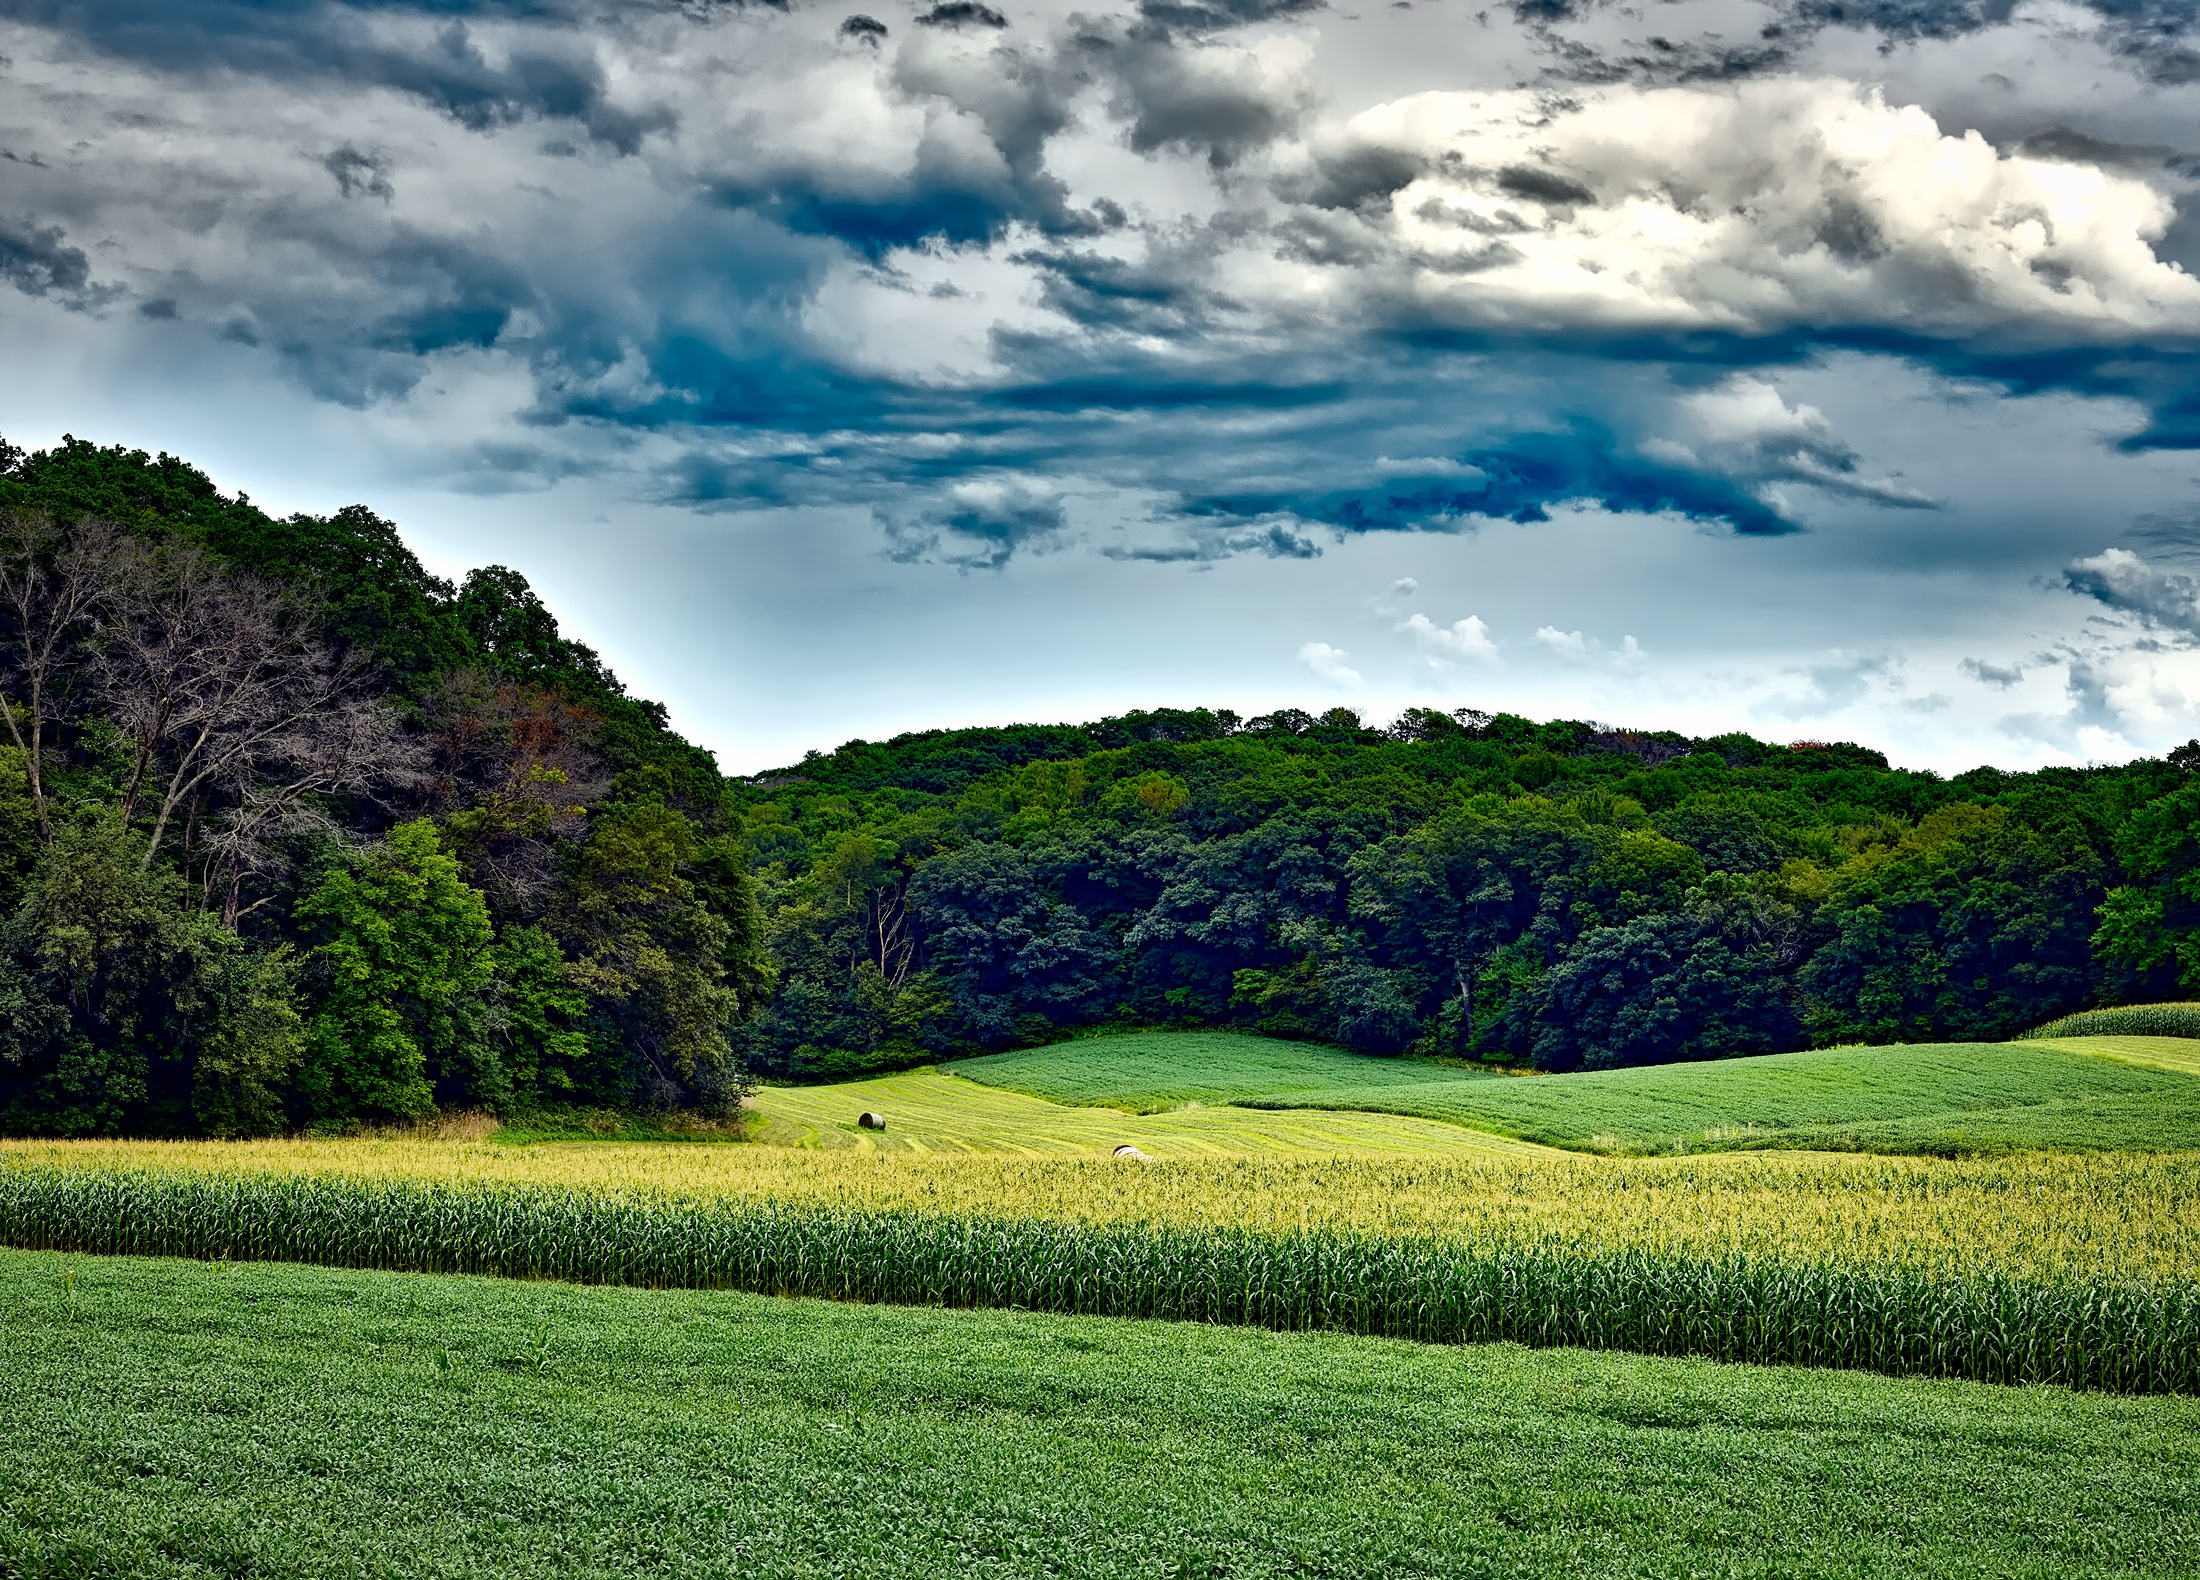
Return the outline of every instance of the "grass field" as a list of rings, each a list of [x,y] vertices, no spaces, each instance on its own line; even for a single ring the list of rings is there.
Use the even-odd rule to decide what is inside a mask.
[[[1537,1150],[1529,1145],[1426,1117],[1312,1108],[1295,1112],[1256,1112],[1242,1107],[1188,1108],[1161,1114],[1134,1114],[1117,1107],[1077,1107],[928,1068],[889,1076],[825,1086],[761,1088],[754,1097],[755,1139],[783,1145],[916,1152],[1002,1152],[1034,1155],[1107,1153],[1128,1143],[1157,1158],[1290,1153],[1458,1153]],[[855,1121],[865,1111],[883,1113],[889,1125],[885,1132],[863,1131]]]
[[[1332,1336],[309,1269],[0,1253],[0,1416],[35,1429],[0,1432],[0,1574],[118,1576],[1141,1576],[2170,1576],[2200,1566],[2200,1404],[1498,1346],[1454,1350]]]
[[[1193,1103],[1230,1104],[1253,1098],[1298,1098],[1313,1104],[1337,1094],[1359,1095],[1398,1089],[1438,1094],[1460,1083],[1485,1084],[1498,1078],[1483,1070],[1420,1060],[1370,1058],[1328,1046],[1232,1032],[1148,1032],[1091,1037],[959,1061],[948,1068],[973,1080],[1069,1105],[1113,1107],[1148,1115]]]
[[[1772,1056],[1566,1075],[1493,1079],[1422,1061],[1364,1059],[1335,1050],[1303,1048],[1284,1055],[1263,1038],[1199,1036],[1187,1062],[1196,1080],[1172,1082],[1167,1071],[1177,1034],[1075,1040],[957,1064],[964,1077],[1056,1099],[1142,1108],[1166,1102],[1174,1089],[1196,1086],[1208,1101],[1265,1109],[1317,1107],[1416,1115],[1557,1147],[1619,1154],[1776,1147],[1950,1154],[2031,1149],[2172,1151],[2200,1149],[2200,1043],[2134,1037],[1826,1049]]]

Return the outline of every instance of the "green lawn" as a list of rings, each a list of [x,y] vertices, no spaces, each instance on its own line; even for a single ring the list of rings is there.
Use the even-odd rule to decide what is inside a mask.
[[[1455,1350],[1318,1335],[252,1265],[234,1267],[0,1252],[0,1575],[199,1576],[997,1575],[1130,1576],[2189,1576],[2200,1563],[2200,1399],[2108,1397],[1498,1346]]]
[[[2113,1038],[1982,1044],[1933,1044],[1841,1049],[1603,1072],[1495,1079],[1424,1061],[1371,1059],[1327,1049],[1244,1036],[1166,1033],[1085,1039],[958,1063],[966,1077],[1050,1098],[1141,1108],[1187,1097],[1268,1109],[1331,1108],[1419,1115],[1558,1147],[1634,1152],[1775,1146],[1906,1152],[1971,1152],[2030,1148],[2164,1150],[2200,1149],[2200,1064],[2173,1040]],[[1171,1078],[1170,1049],[1182,1041],[1186,1079]]]

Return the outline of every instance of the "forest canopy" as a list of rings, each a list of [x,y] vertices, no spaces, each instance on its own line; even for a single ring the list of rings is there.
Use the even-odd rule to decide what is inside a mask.
[[[731,780],[562,628],[517,571],[486,566],[454,586],[427,574],[391,524],[364,506],[277,521],[177,459],[70,440],[39,454],[0,449],[0,1129],[18,1133],[247,1134],[405,1119],[454,1105],[510,1112],[566,1105],[729,1113],[753,1077],[834,1078],[1116,1026],[1234,1026],[1363,1050],[1562,1070],[1763,1053],[1832,1043],[2001,1038],[2085,1006],[2200,994],[2200,745],[2118,767],[1919,773],[1854,744],[1709,737],[1421,708],[1379,727],[1351,712],[1152,710],[1091,723],[927,731],[815,753],[784,770]]]

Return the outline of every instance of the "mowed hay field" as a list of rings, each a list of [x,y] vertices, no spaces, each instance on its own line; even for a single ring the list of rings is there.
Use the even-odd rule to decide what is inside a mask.
[[[0,1575],[170,1577],[892,1576],[1267,1577],[1926,1576],[2189,1576],[2200,1561],[2200,1403],[1490,1345],[1471,1348],[1009,1312],[960,1312],[450,1277],[0,1252],[0,1413],[20,1429],[0,1434]]]
[[[1172,1112],[1133,1114],[1116,1107],[1082,1106],[973,1081],[934,1068],[827,1086],[761,1088],[752,1101],[755,1139],[768,1144],[884,1151],[1009,1153],[1031,1155],[1108,1153],[1131,1144],[1153,1157],[1301,1154],[1480,1154],[1540,1151],[1533,1145],[1422,1116],[1314,1108],[1297,1111],[1258,1111],[1248,1108],[1187,1106]],[[856,1121],[863,1112],[884,1114],[885,1131],[862,1130]]]
[[[961,1077],[1053,1099],[1148,1111],[1195,1092],[1206,1101],[1262,1109],[1352,1109],[1433,1118],[1507,1137],[1578,1150],[1634,1154],[1770,1147],[1952,1154],[2027,1150],[2200,1151],[2200,1043],[2182,1039],[2121,1037],[1846,1048],[1555,1076],[1495,1077],[1427,1061],[1372,1059],[1315,1047],[1280,1056],[1265,1038],[1211,1034],[1198,1039],[1185,1076],[1175,1073],[1176,1033],[1085,1039],[956,1063]]]

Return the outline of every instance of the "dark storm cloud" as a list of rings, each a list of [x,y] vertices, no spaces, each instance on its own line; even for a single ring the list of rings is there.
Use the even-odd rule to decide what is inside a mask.
[[[14,220],[0,219],[0,281],[29,296],[56,299],[73,308],[84,309],[99,306],[117,294],[113,287],[95,284],[89,260],[82,249],[69,244],[61,226],[41,226],[26,216]]]
[[[387,202],[394,198],[394,190],[389,181],[390,161],[386,156],[362,151],[347,143],[328,154],[322,162],[337,183],[340,193],[346,198],[363,196],[378,197]]]
[[[2156,566],[2128,550],[2110,549],[2099,555],[2073,562],[2064,572],[2064,583],[2071,591],[2087,596],[2116,612],[2133,617],[2149,629],[2188,639],[2200,639],[2200,582],[2193,575]]]
[[[1005,29],[1010,25],[1007,17],[1000,12],[975,0],[946,0],[914,18],[918,26],[952,28],[973,27],[997,30]]]
[[[111,56],[160,69],[200,73],[216,70],[286,82],[318,81],[384,88],[414,96],[474,131],[541,117],[577,123],[589,136],[631,154],[647,134],[671,125],[663,109],[622,107],[612,103],[602,63],[579,28],[605,15],[598,5],[484,4],[442,0],[413,3],[328,3],[324,0],[276,0],[269,4],[213,0],[0,0],[0,16],[62,31]],[[524,26],[526,39],[492,61],[470,23],[507,22]]]
[[[1477,518],[1532,523],[1546,521],[1553,506],[1590,503],[1618,513],[1673,514],[1692,520],[1721,522],[1740,533],[1777,535],[1795,530],[1795,525],[1730,478],[1627,455],[1601,427],[1583,423],[1565,432],[1520,434],[1496,445],[1466,450],[1440,474],[1392,479],[1379,489],[1196,498],[1188,503],[1188,515],[1257,518],[1284,512],[1344,532],[1450,530]]]

